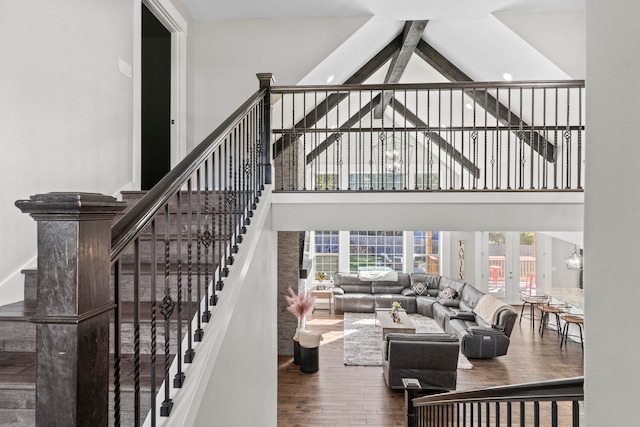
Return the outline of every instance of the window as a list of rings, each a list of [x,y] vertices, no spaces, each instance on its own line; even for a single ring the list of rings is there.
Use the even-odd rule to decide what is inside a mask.
[[[383,175],[375,173],[349,174],[349,188],[353,190],[381,190],[384,182],[384,189],[389,190],[394,189],[400,189],[404,188],[403,183],[403,175],[400,173],[392,173],[390,172]]]
[[[324,273],[327,280],[333,277],[334,273],[338,271],[339,251],[339,231],[315,231],[314,246],[315,254],[314,261],[315,281],[320,279],[320,273]]]
[[[384,266],[399,272],[403,272],[403,232],[399,231],[350,231],[349,256],[349,268],[350,272],[357,272],[359,267]]]
[[[429,190],[438,189],[439,185],[438,174],[436,173],[427,174],[423,173],[417,173],[416,176],[416,188],[420,190]]]
[[[414,245],[414,272],[421,273],[425,273],[435,275],[439,275],[439,232],[435,231],[414,231],[413,235]]]
[[[315,183],[314,190],[332,190],[336,189],[336,185],[337,179],[336,175],[332,174],[315,174]]]

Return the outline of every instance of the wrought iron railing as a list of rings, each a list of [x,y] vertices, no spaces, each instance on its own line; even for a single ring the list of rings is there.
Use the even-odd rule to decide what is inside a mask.
[[[173,405],[172,392],[187,380],[183,367],[197,357],[192,343],[203,340],[203,324],[210,320],[212,307],[218,303],[217,293],[223,289],[224,281],[265,185],[270,179],[269,145],[265,143],[268,132],[268,76],[263,76],[261,89],[244,104],[129,210],[113,227],[111,256],[115,307],[112,345],[113,363],[113,425],[121,425],[123,399],[121,395],[125,374],[122,369],[125,353],[131,353],[134,377],[125,381],[133,383],[133,421],[137,426],[149,412],[151,425],[155,425],[156,415],[169,416]],[[156,398],[161,382],[164,395],[158,411]],[[173,363],[176,374],[170,377],[170,367]],[[142,366],[149,366],[143,376]],[[150,379],[143,385],[142,377]],[[130,295],[124,295],[126,289],[130,289]]]
[[[405,389],[407,406],[407,427],[419,426],[430,427],[521,426],[549,427],[566,426],[577,427],[582,425],[582,414],[581,403],[584,399],[584,377],[487,388],[479,390],[463,391],[417,397],[422,391],[417,389]]]
[[[274,191],[339,190],[343,191],[396,190],[442,191],[449,190],[582,190],[583,181],[584,123],[584,81],[560,81],[556,82],[461,83],[302,87],[274,87],[273,152],[276,171]]]

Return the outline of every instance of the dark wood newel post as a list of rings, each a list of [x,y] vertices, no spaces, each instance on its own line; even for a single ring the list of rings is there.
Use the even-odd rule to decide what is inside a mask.
[[[37,222],[38,249],[37,308],[35,316],[30,320],[36,324],[37,355],[36,408],[36,426],[108,426],[109,346],[110,312],[114,306],[109,290],[110,274],[111,221],[126,205],[112,197],[89,193],[48,193],[17,201],[16,206],[33,217]]]
[[[265,98],[262,124],[263,122],[261,140],[263,146],[261,160],[264,176],[264,184],[272,184],[271,169],[270,147],[271,141],[271,98],[270,87],[275,81],[272,73],[259,73],[256,75],[260,83],[260,89],[267,88],[267,93]]]

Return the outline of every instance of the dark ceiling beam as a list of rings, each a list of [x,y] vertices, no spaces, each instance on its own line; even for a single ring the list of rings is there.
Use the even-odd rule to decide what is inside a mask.
[[[439,148],[452,156],[455,162],[460,164],[463,168],[468,170],[472,175],[475,178],[479,177],[480,172],[479,168],[446,140],[439,135],[441,134],[431,131],[433,132],[425,132],[431,140],[435,142]],[[404,117],[409,122],[417,127],[428,128],[428,125],[424,122],[395,98],[394,97],[391,103],[392,108]]]
[[[393,57],[384,80],[384,84],[395,84],[399,82],[420,40],[428,22],[426,19],[422,21],[407,21],[402,34],[403,40],[402,46],[398,53]],[[381,102],[376,107],[374,111],[374,119],[381,119],[384,111],[393,95],[392,91],[385,91]]]
[[[364,65],[344,82],[344,84],[362,84],[376,72],[395,55],[401,50],[403,43],[403,38],[400,34]],[[305,126],[308,128],[313,126],[349,95],[345,92],[343,93],[332,93],[326,100],[321,103],[301,120],[295,124],[295,130]],[[282,136],[274,142],[273,157],[277,157],[284,149],[287,149],[290,143],[290,137]]]
[[[470,82],[474,81],[424,40],[420,39],[415,51],[418,56],[430,65],[447,79],[453,82]],[[469,90],[464,92],[473,99],[482,108],[505,125],[511,125],[513,130],[517,131],[522,120],[524,127],[529,127],[522,119],[511,111],[494,97],[484,90]],[[552,162],[555,160],[555,146],[537,132],[523,132],[522,137],[523,142],[530,146],[547,161]]]
[[[363,107],[339,127],[344,128],[349,128],[357,124],[369,114],[371,113],[373,106],[378,104],[381,98],[381,94],[379,94]],[[342,136],[342,132],[334,132],[326,138],[323,142],[319,144],[307,155],[306,160],[307,165],[314,161],[317,157],[325,151]]]

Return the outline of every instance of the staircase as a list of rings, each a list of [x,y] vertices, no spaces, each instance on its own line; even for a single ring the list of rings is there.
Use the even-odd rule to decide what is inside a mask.
[[[25,279],[24,300],[0,307],[0,425],[14,427],[35,425],[36,340],[36,325],[28,320],[36,312],[37,269],[29,269],[22,272]],[[122,425],[133,425],[133,400],[134,384],[132,380],[134,345],[133,327],[134,297],[134,258],[132,249],[126,249],[121,258],[120,284],[122,375],[120,404]],[[180,254],[184,267],[181,272],[182,278],[182,310],[185,318],[189,309],[192,317],[197,311],[198,301],[205,297],[204,284],[210,281],[217,265],[211,261],[220,259],[220,246],[216,243],[227,238],[222,229],[231,222],[232,213],[223,206],[224,195],[213,200],[211,224],[216,226],[214,235],[216,237],[207,253],[208,262],[200,261],[200,276],[194,267],[191,272],[191,299],[187,297],[188,272],[187,268],[188,242],[181,238]],[[178,248],[177,217],[176,207],[174,202],[169,208],[170,217],[168,232],[169,240],[168,253],[165,253],[165,214],[161,213],[155,223],[159,230],[156,239],[155,262],[156,304],[162,301],[165,282],[165,272],[170,294],[177,301],[178,276],[177,271]],[[152,301],[152,272],[151,233],[146,230],[140,238],[140,268],[139,283],[140,311],[150,313]],[[140,349],[142,366],[148,366],[151,358],[151,320],[141,320]],[[141,418],[142,423],[150,406],[150,394],[151,378],[142,376],[140,385],[142,397]],[[160,367],[164,366],[164,328],[158,325],[157,332],[156,364]],[[122,198],[127,204],[127,211],[138,202],[145,192],[123,192]],[[171,339],[170,360],[174,357],[177,350],[175,338],[179,328],[173,313],[170,331]],[[183,237],[186,231],[188,212],[183,208],[181,221]],[[156,388],[164,381],[164,370],[160,368],[156,370]],[[113,366],[113,330],[114,324],[113,319],[110,335],[110,365]],[[188,330],[188,322],[183,321],[180,334],[184,337]],[[164,260],[167,255],[170,261],[166,271]],[[195,217],[198,208],[194,205],[191,214]],[[193,241],[198,230],[192,229]],[[111,281],[111,296],[115,294]],[[113,406],[113,396],[111,392],[110,401]],[[193,247],[197,247],[197,242],[192,242]],[[208,301],[215,299],[208,295]],[[108,425],[114,425],[111,419]],[[194,248],[193,261],[196,257]]]

